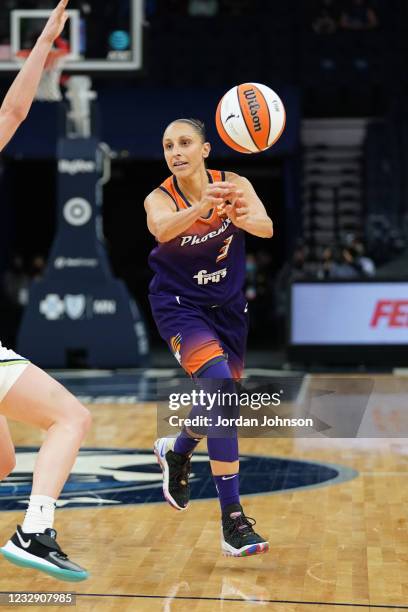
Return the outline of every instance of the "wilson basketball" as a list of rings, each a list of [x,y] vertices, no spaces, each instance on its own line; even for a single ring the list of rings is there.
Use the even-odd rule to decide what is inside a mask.
[[[227,92],[220,101],[216,113],[216,127],[221,138],[230,148],[243,153],[256,153],[270,148],[280,137],[285,127],[286,115],[284,106],[278,95],[271,89],[263,84],[251,83],[245,83],[234,87]]]

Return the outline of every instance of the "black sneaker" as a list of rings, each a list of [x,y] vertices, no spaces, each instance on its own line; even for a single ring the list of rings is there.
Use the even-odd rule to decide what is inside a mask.
[[[19,566],[36,569],[44,572],[58,579],[66,581],[81,581],[88,578],[88,572],[78,565],[69,560],[68,556],[63,552],[56,541],[57,534],[55,530],[50,528],[46,529],[44,533],[24,533],[19,525],[18,525],[15,533],[9,541],[0,549],[0,553],[9,561],[14,564]]]
[[[253,519],[245,516],[241,505],[237,504],[232,504],[225,509],[222,516],[222,532],[221,545],[224,556],[243,557],[264,553],[269,550],[269,543],[253,531],[253,526],[257,522]]]
[[[154,451],[160,466],[163,472],[163,493],[165,498],[170,505],[176,509],[181,511],[186,509],[189,505],[190,493],[189,479],[191,464],[191,455],[183,455],[173,451],[175,438],[159,438],[154,444]]]

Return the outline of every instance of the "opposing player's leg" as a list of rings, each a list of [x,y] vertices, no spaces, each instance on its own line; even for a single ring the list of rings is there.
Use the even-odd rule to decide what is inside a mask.
[[[11,437],[6,418],[0,415],[0,481],[5,480],[13,470],[15,466],[15,455],[14,446]]]
[[[32,492],[22,527],[18,526],[14,535],[0,551],[9,560],[18,565],[37,569],[63,580],[76,581],[89,577],[84,569],[71,561],[59,546],[56,540],[56,532],[53,528],[55,504],[72,468],[79,449],[90,426],[91,422],[90,412],[75,399],[66,389],[40,369],[30,364],[25,369],[0,403],[0,413],[7,418],[33,425],[47,432],[37,457],[34,470]]]

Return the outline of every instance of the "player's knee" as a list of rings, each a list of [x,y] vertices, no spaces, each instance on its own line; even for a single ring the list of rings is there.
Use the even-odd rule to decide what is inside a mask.
[[[87,434],[92,424],[92,417],[90,411],[73,397],[71,397],[65,406],[63,412],[58,419],[59,424],[63,426],[77,437],[78,437],[82,440]]]
[[[79,405],[76,410],[74,420],[74,424],[82,438],[86,436],[90,429],[92,424],[92,417],[90,411],[82,405]]]
[[[16,461],[15,454],[13,453],[11,454],[10,454],[6,457],[2,458],[0,465],[0,481],[2,481],[6,479],[16,467]]]

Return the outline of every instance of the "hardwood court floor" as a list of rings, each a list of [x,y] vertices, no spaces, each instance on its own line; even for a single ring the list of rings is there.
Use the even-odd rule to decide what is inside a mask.
[[[80,584],[62,583],[32,571],[17,568],[0,559],[0,591],[74,591],[78,593],[77,610],[165,611],[170,612],[271,610],[277,612],[351,611],[408,609],[408,442],[402,439],[338,440],[241,439],[241,452],[335,463],[357,469],[360,476],[345,483],[320,488],[244,498],[247,515],[256,517],[260,533],[268,535],[271,547],[269,554],[243,559],[226,559],[220,555],[218,505],[216,500],[194,501],[187,512],[176,512],[165,503],[90,509],[58,510],[56,524],[62,546],[72,558],[89,569],[92,578]],[[150,448],[155,437],[155,412],[150,404],[136,406],[92,406],[94,427],[85,444],[89,447]],[[41,443],[41,435],[23,425],[11,424],[16,445],[35,445]],[[2,543],[22,518],[22,512],[2,512],[0,517]],[[397,388],[401,399],[407,396],[408,380],[391,381],[385,378],[378,383],[388,390]]]

